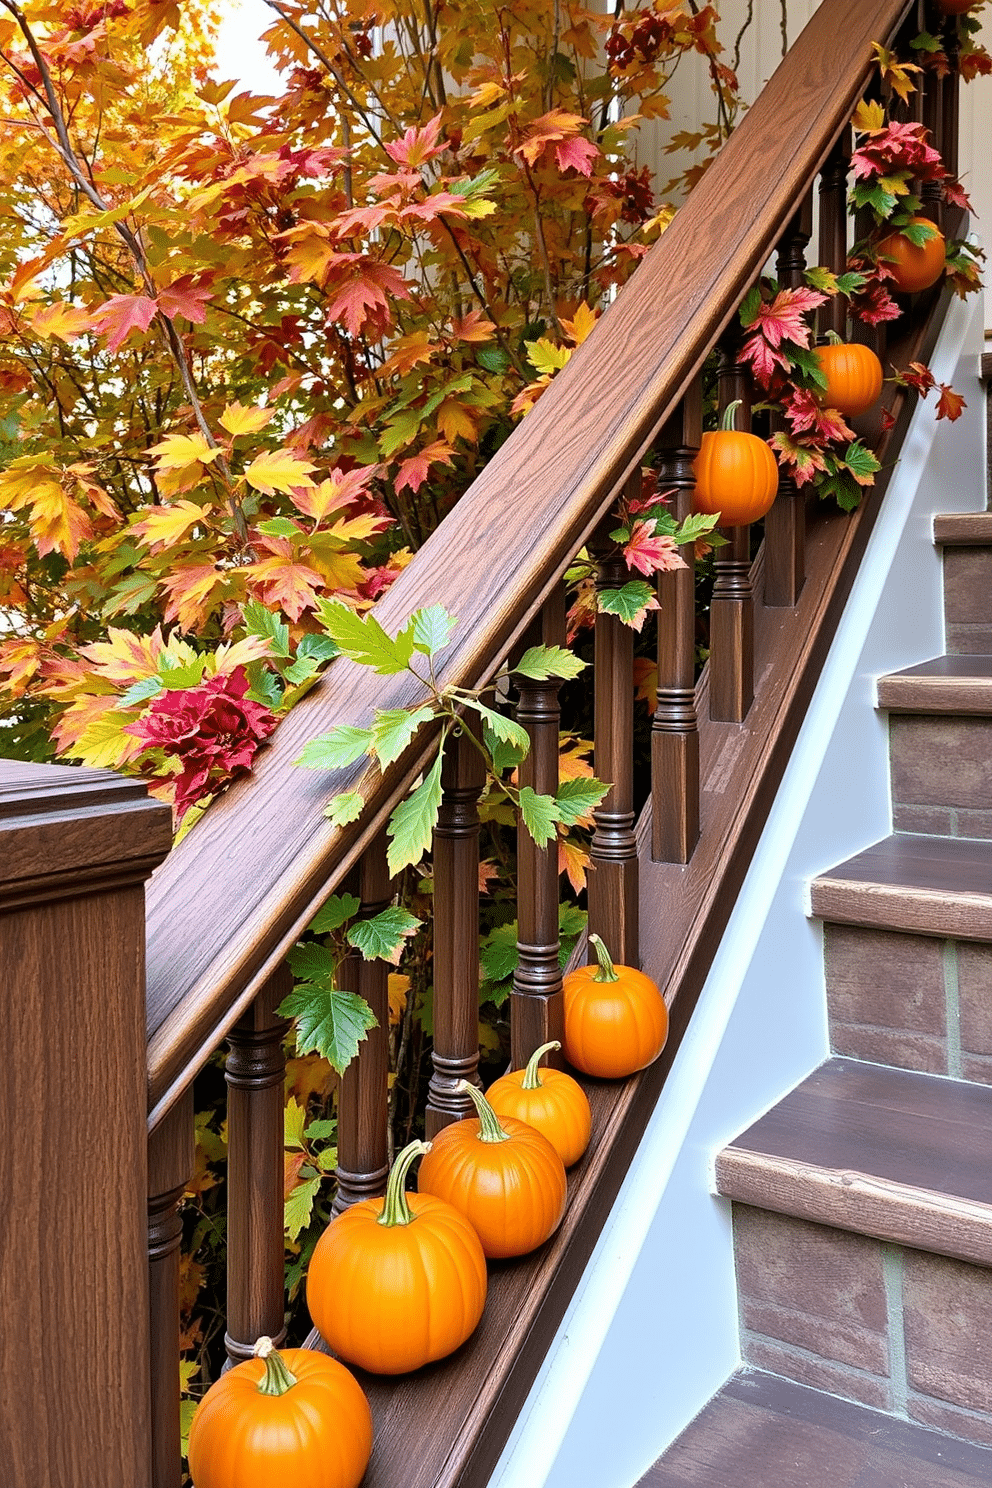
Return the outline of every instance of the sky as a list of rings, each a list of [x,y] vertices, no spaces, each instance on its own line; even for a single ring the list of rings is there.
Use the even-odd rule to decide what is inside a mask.
[[[222,79],[236,78],[256,93],[271,93],[277,89],[276,73],[267,60],[264,47],[258,38],[275,18],[274,12],[261,0],[226,0],[227,14],[222,24],[217,47],[218,59],[217,76]]]

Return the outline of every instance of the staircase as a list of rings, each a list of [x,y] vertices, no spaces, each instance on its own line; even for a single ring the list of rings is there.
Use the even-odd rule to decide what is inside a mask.
[[[833,1055],[717,1155],[717,1190],[732,1201],[743,1365],[642,1480],[642,1488],[738,1485],[744,1463],[747,1481],[762,1488],[962,1488],[992,1479],[992,887],[992,512],[936,517],[933,536],[943,555],[946,654],[878,680],[878,706],[888,714],[893,833],[814,879],[811,912],[823,922],[826,993]]]

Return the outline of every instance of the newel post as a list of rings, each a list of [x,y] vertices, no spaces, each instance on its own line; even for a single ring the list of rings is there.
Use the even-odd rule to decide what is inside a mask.
[[[144,786],[104,771],[1,761],[0,777],[0,1190],[4,1194],[0,1264],[0,1380],[0,1461],[5,1488],[135,1488],[151,1481],[149,1361],[149,1294],[146,1250],[147,1100],[144,964],[144,882],[171,847],[171,811],[148,798]]]

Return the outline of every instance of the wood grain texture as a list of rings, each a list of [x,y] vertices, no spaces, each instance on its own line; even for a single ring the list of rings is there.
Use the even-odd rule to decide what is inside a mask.
[[[984,1265],[992,1265],[992,1179],[986,1158],[992,1133],[992,1089],[930,1075],[835,1058],[825,1063],[716,1157],[717,1191],[737,1201]]]
[[[176,1423],[180,1409],[180,1249],[183,1226],[178,1207],[195,1166],[195,1143],[193,1093],[190,1087],[148,1139],[148,1251],[151,1396],[150,1448],[151,1452],[151,1488],[180,1488],[184,1474]]]
[[[879,929],[992,941],[992,842],[896,833],[878,842],[813,881],[811,888],[812,914],[832,922],[865,925]]]
[[[877,685],[879,707],[902,713],[941,714],[987,716],[992,715],[992,656],[964,654],[941,656],[920,664],[880,678]]]
[[[819,11],[679,214],[602,322],[380,603],[378,616],[392,630],[421,603],[442,603],[459,615],[459,627],[443,661],[444,680],[478,687],[528,623],[686,388],[767,255],[856,101],[867,73],[871,42],[891,37],[906,0],[833,0]],[[220,1040],[310,918],[329,884],[356,860],[420,764],[417,745],[383,779],[358,767],[331,778],[291,767],[304,741],[335,723],[367,724],[374,707],[402,707],[418,699],[413,679],[370,679],[364,670],[339,659],[327,679],[285,720],[248,781],[234,785],[153,879],[149,897],[149,1060],[153,1121]],[[333,789],[359,787],[374,808],[359,822],[338,830],[323,818],[323,805]]]
[[[756,1488],[882,1488],[977,1488],[992,1481],[992,1451],[759,1371],[743,1370],[734,1375],[658,1462],[642,1478],[636,1488],[740,1488],[744,1481]]]
[[[933,519],[934,543],[945,546],[992,546],[992,512],[978,512],[976,513],[956,513],[940,514]]]

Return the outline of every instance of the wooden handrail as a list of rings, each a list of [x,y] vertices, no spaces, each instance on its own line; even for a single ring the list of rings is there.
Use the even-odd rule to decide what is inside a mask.
[[[438,602],[458,616],[459,626],[440,666],[444,681],[481,686],[525,628],[683,393],[761,266],[850,114],[870,71],[870,42],[890,43],[908,0],[825,0],[743,122],[601,323],[379,604],[376,615],[393,631],[420,605]],[[373,708],[402,708],[415,700],[417,684],[408,676],[377,678],[341,659],[282,725],[251,776],[221,799],[153,877],[148,893],[148,1006],[150,1122],[155,1125],[268,977],[328,892],[371,841],[430,747],[421,740],[380,779],[376,769],[356,767],[333,780],[292,765],[306,740],[336,724],[368,725]],[[322,814],[328,794],[343,788],[360,789],[368,804],[359,823],[332,829]]]

